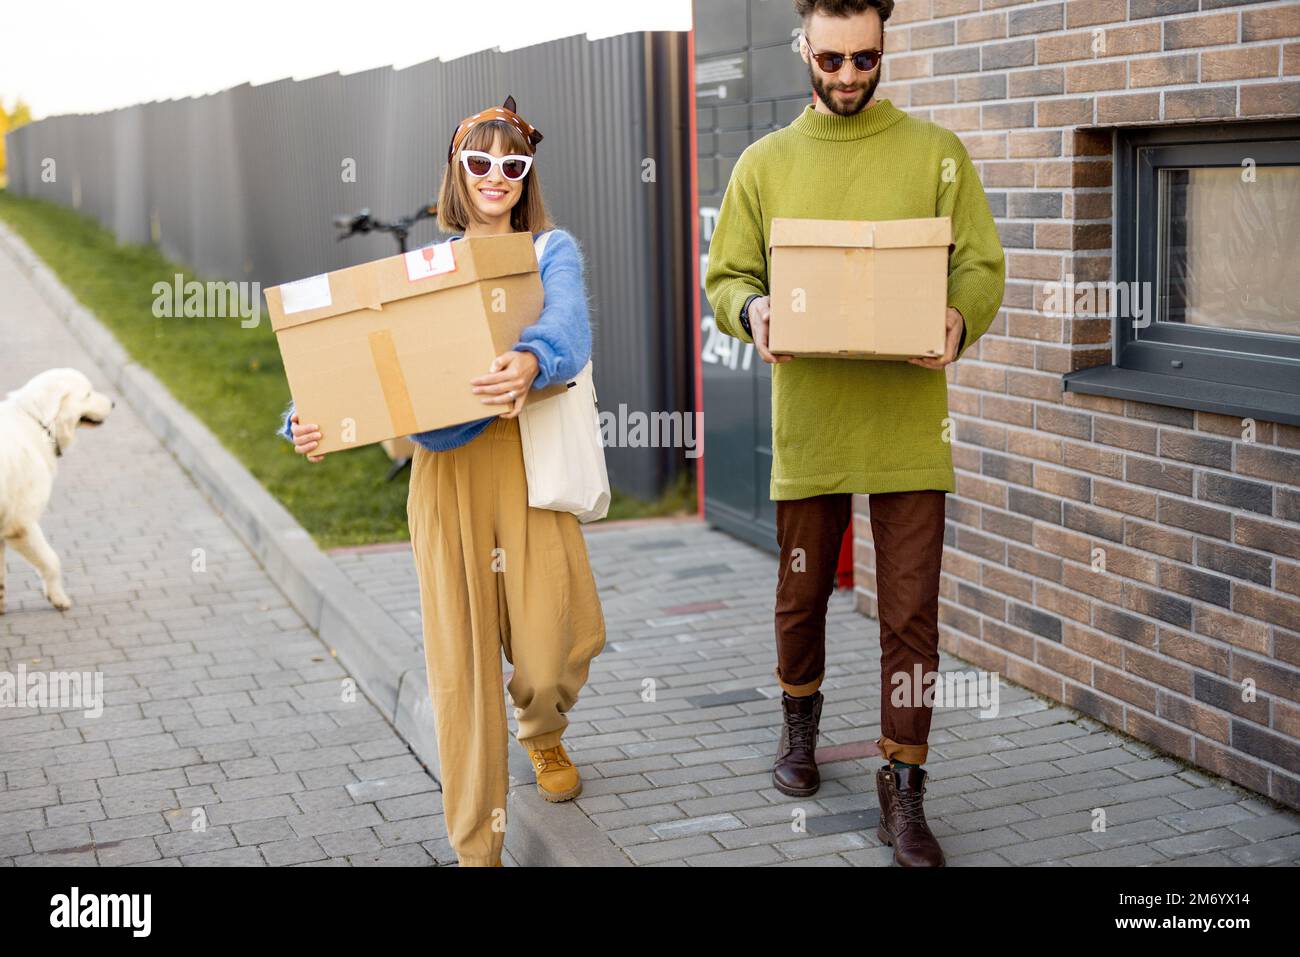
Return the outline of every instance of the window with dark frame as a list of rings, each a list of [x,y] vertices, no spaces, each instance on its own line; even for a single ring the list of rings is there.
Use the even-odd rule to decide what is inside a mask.
[[[1280,121],[1115,130],[1113,229],[1113,288],[1097,303],[1104,308],[1113,302],[1114,340],[1112,364],[1066,373],[1065,390],[1114,396],[1160,404],[1300,424],[1300,121]]]

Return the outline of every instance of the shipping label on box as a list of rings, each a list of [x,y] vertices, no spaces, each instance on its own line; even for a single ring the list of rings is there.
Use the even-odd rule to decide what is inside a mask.
[[[322,436],[317,452],[331,452],[473,421],[501,412],[504,405],[484,405],[468,380],[488,373],[492,359],[516,345],[521,331],[540,317],[544,297],[532,240],[526,232],[500,236],[460,239],[267,289],[267,305],[300,421],[318,423]],[[529,392],[530,403],[565,391],[563,384]]]
[[[898,359],[942,355],[945,349],[948,261],[951,233],[951,218],[867,221],[774,218],[771,222],[771,251],[769,348],[774,354],[871,359]]]

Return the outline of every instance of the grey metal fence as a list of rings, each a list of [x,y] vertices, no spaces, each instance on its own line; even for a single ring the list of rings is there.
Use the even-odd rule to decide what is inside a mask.
[[[596,377],[602,408],[650,412],[691,410],[691,325],[690,219],[687,36],[679,33],[635,33],[594,41],[575,36],[507,53],[488,51],[455,60],[234,88],[211,95],[138,105],[101,114],[49,117],[7,136],[10,191],[69,205],[98,220],[125,243],[157,243],[165,254],[208,278],[254,280],[268,286],[395,253],[391,237],[374,235],[337,242],[332,217],[367,206],[380,217],[397,217],[436,197],[451,132],[463,116],[515,94],[521,113],[544,133],[536,167],[555,221],[577,237],[585,252],[592,303]],[[636,495],[654,495],[686,464],[681,448],[611,448],[607,455],[613,484]],[[412,230],[413,247],[440,239],[432,222]],[[344,182],[342,163],[355,161],[356,182]],[[55,160],[53,183],[41,174],[46,159]],[[653,178],[647,178],[645,159],[654,159]]]

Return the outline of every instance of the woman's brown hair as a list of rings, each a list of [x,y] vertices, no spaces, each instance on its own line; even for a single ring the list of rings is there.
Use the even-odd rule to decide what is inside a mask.
[[[439,192],[438,209],[438,224],[444,232],[463,232],[472,221],[481,222],[468,191],[459,155],[453,155],[445,170]],[[534,162],[523,182],[521,196],[510,212],[512,230],[534,233],[553,228],[542,194],[537,167]],[[511,124],[501,120],[491,120],[471,127],[459,149],[490,151],[498,136],[502,138],[504,150],[509,153],[533,155],[534,151],[524,135]]]

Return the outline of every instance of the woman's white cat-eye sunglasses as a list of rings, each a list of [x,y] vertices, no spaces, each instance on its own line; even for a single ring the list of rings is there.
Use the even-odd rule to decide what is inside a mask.
[[[513,181],[521,180],[529,171],[533,157],[519,154],[512,154],[500,157],[494,157],[488,153],[474,150],[460,150],[461,162],[468,174],[475,178],[482,178],[488,175],[494,165],[499,167],[505,179]]]

